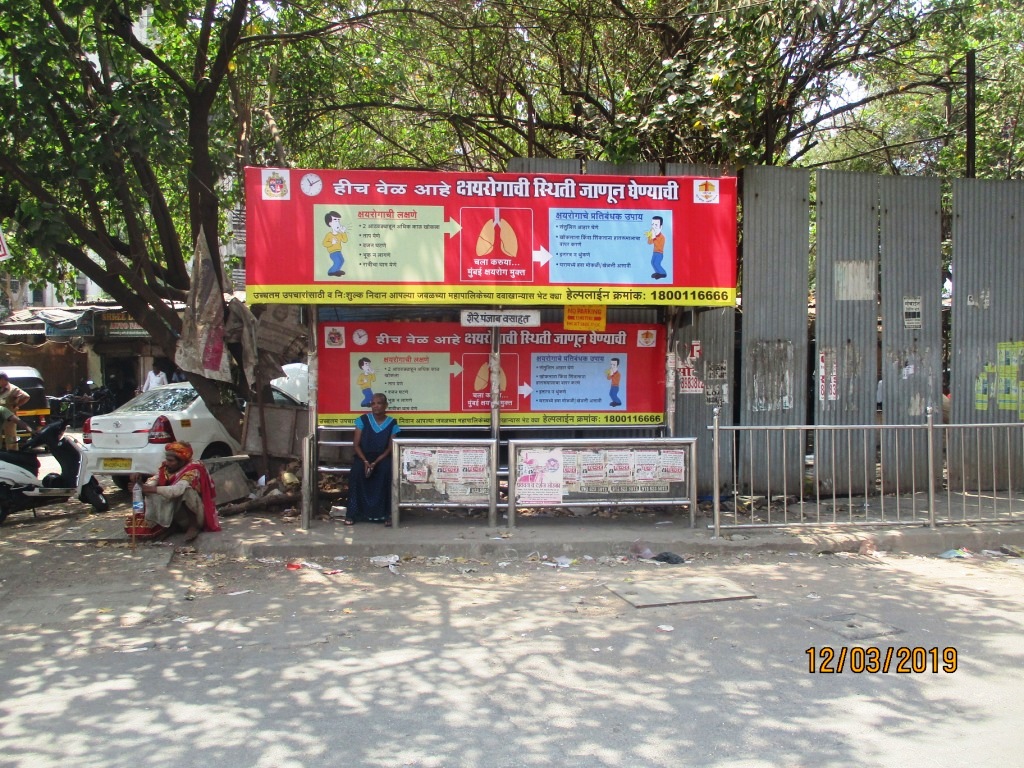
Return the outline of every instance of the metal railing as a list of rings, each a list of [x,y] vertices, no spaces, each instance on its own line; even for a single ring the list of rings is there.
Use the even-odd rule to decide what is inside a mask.
[[[717,412],[709,429],[713,440],[713,502],[715,535],[723,528],[810,526],[929,525],[1024,520],[1024,423],[936,424],[930,407],[924,425],[746,426],[721,426]]]
[[[696,438],[687,438],[604,439],[531,440],[509,440],[509,479],[508,526],[514,528],[518,507],[629,506],[689,508],[690,528],[695,526],[696,492]],[[523,460],[531,451],[554,462],[550,476],[543,466],[534,466],[535,472],[528,474],[522,470],[534,459]]]
[[[488,526],[497,527],[497,509],[501,504],[498,499],[499,489],[498,442],[494,440],[437,440],[394,438],[394,467],[392,477],[392,526],[397,528],[400,521],[400,509],[404,507],[436,508],[483,508],[488,510]]]

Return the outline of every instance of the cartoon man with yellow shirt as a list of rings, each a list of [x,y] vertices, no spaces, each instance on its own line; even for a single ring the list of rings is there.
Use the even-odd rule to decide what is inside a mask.
[[[332,268],[327,272],[328,276],[336,277],[346,274],[342,269],[344,261],[342,246],[348,241],[347,228],[342,224],[341,215],[335,211],[331,211],[326,214],[324,219],[330,230],[323,239],[322,244],[328,251],[332,262]]]
[[[376,378],[375,372],[369,358],[363,357],[358,360],[358,365],[360,372],[357,378],[357,387],[360,389],[363,396],[363,400],[360,405],[362,407],[368,407],[372,404],[373,392],[372,386]]]
[[[664,254],[666,242],[666,238],[662,230],[664,221],[662,216],[656,215],[652,217],[650,229],[646,234],[648,244],[652,245],[653,250],[651,263],[653,270],[651,277],[655,279],[663,279],[668,277],[663,265]]]

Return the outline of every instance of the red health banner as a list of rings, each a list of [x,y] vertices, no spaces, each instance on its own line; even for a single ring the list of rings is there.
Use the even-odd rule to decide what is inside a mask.
[[[733,306],[736,292],[736,178],[647,177],[546,174],[487,174],[246,168],[247,223],[246,265],[247,298],[250,303],[379,304],[545,304],[560,305],[671,304]]]
[[[491,406],[490,330],[464,328],[455,323],[418,323],[401,326],[385,322],[331,322],[320,325],[318,413],[320,425],[348,425],[369,408],[371,395],[380,391],[389,397],[389,409],[402,424],[424,426],[489,426]],[[608,324],[604,332],[570,332],[553,323],[533,328],[500,331],[500,418],[503,426],[567,425],[571,426],[658,425],[664,422],[665,346],[664,329],[654,324]]]

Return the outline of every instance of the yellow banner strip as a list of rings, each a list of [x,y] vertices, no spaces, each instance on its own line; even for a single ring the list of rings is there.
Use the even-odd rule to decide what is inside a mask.
[[[498,286],[457,287],[407,284],[399,286],[289,285],[247,285],[247,302],[251,304],[357,304],[388,305],[414,304],[491,305],[638,305],[735,306],[736,288],[608,287],[564,287],[510,288]]]

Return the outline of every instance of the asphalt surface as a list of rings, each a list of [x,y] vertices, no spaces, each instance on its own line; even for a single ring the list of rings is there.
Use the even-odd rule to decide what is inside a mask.
[[[995,554],[959,559],[900,554],[749,549],[695,554],[676,566],[614,555],[559,556],[549,552],[499,558],[402,554],[391,567],[360,555],[244,556],[180,546],[56,541],[84,523],[100,529],[108,516],[57,515],[13,522],[0,529],[0,624],[5,646],[0,659],[0,765],[22,768],[220,765],[224,768],[314,766],[893,766],[1015,765],[1023,699],[1024,560]],[[704,601],[639,607],[622,596],[646,590],[669,601],[685,597],[699,584],[713,586]],[[259,523],[268,538],[295,525],[269,516]],[[866,672],[872,648],[882,663],[893,648],[889,671]],[[848,652],[843,673],[833,670],[844,647]],[[909,671],[895,670],[905,654]]]
[[[514,530],[490,529],[469,518],[410,520],[398,529],[317,520],[309,532],[281,514],[225,518],[223,534],[203,534],[194,548],[179,541],[134,546],[115,536],[128,500],[114,494],[115,510],[92,516],[79,506],[13,515],[0,530],[0,691],[0,766],[172,767],[439,766],[944,766],[1021,764],[1018,751],[1024,677],[1024,559],[978,548],[968,558],[937,557],[956,536],[1005,545],[1019,533],[1014,527],[958,527],[960,531],[737,534],[745,538],[719,540],[661,514],[625,518],[525,520]],[[675,566],[629,556],[636,544],[678,549],[686,561]],[[908,542],[930,550],[922,555],[877,548],[878,543]],[[890,668],[868,672],[872,652]],[[834,669],[845,647],[843,672]]]

